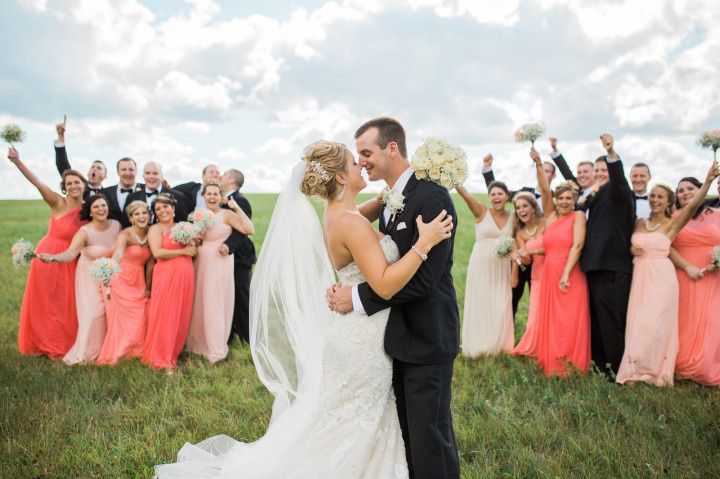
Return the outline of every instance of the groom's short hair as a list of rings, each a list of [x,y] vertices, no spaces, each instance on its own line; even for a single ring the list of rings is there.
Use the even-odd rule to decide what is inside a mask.
[[[378,128],[377,144],[382,148],[386,148],[389,142],[395,142],[401,155],[405,158],[407,158],[406,138],[404,129],[398,121],[392,118],[386,117],[381,117],[368,121],[360,126],[355,133],[354,138],[356,139],[372,127]]]

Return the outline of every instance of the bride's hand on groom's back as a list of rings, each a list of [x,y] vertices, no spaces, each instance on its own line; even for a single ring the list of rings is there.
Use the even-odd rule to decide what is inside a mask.
[[[416,246],[421,249],[425,249],[425,252],[442,241],[451,237],[453,227],[452,216],[447,214],[447,210],[442,210],[432,221],[425,223],[421,215],[416,218],[417,228],[419,236]]]

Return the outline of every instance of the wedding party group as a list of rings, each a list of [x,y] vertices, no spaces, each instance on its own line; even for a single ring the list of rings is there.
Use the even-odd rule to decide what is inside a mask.
[[[14,147],[9,148],[8,158],[38,190],[51,211],[49,230],[33,251],[26,242],[26,254],[31,260],[19,321],[18,348],[22,355],[43,355],[61,359],[68,364],[114,364],[122,358],[137,357],[151,367],[172,370],[183,347],[216,363],[228,355],[228,343],[234,334],[249,342],[249,290],[252,266],[255,262],[255,250],[249,236],[253,234],[251,204],[239,191],[245,181],[241,171],[231,169],[222,174],[216,165],[207,165],[202,171],[202,183],[192,182],[170,188],[164,180],[161,165],[153,161],[143,166],[143,183],[136,181],[136,161],[129,157],[121,158],[116,165],[119,183],[105,188],[102,184],[107,175],[106,165],[100,161],[92,162],[86,178],[70,166],[65,146],[66,121],[55,126],[59,136],[55,142],[56,165],[61,178],[59,194],[45,184],[23,163]],[[105,288],[99,280],[105,272]],[[193,224],[182,222],[190,215]]]
[[[633,164],[628,182],[612,136],[604,133],[600,138],[606,153],[593,161],[579,162],[575,176],[557,147],[557,138],[550,138],[552,161],[543,162],[534,147],[529,153],[536,167],[537,185],[510,192],[505,183],[494,180],[492,154],[484,157],[483,175],[488,188],[490,207],[481,204],[460,185],[457,189],[476,219],[476,239],[468,265],[462,333],[462,354],[473,357],[501,352],[533,357],[546,375],[567,375],[572,369],[587,373],[592,362],[610,378],[625,385],[641,381],[660,386],[672,385],[675,377],[713,386],[720,385],[720,198],[705,199],[720,171],[713,160],[703,182],[693,177],[682,177],[675,187],[659,183],[649,188],[650,168],[646,163]],[[518,344],[514,345],[514,317],[527,284],[529,291],[529,308],[525,332]],[[550,189],[558,168],[566,181]],[[513,212],[505,208],[512,201]]]
[[[579,162],[576,177],[551,138],[552,162],[543,162],[534,147],[538,132],[520,131],[517,140],[531,140],[530,156],[537,172],[537,186],[514,191],[494,178],[490,154],[483,161],[490,205],[483,205],[462,186],[469,174],[464,150],[444,140],[430,137],[409,157],[404,127],[395,119],[380,116],[362,124],[354,134],[356,156],[343,143],[321,140],[307,146],[279,196],[254,269],[254,251],[245,276],[239,276],[231,255],[246,258],[242,245],[254,231],[248,204],[237,192],[244,180],[231,169],[221,175],[213,164],[204,168],[202,182],[167,188],[159,164],[145,164],[142,185],[135,182],[135,161],[125,157],[117,163],[119,185],[100,189],[105,165],[92,164],[88,180],[70,168],[63,153],[65,123],[58,125],[58,169],[62,171],[61,196],[36,179],[11,147],[8,157],[40,191],[51,210],[50,230],[35,249],[23,301],[18,340],[21,354],[61,356],[69,363],[113,363],[121,357],[138,356],[152,367],[174,369],[182,347],[216,361],[225,358],[231,330],[245,328],[258,377],[274,396],[269,429],[261,439],[247,444],[221,434],[181,448],[174,463],[155,466],[158,478],[249,477],[460,478],[460,465],[450,406],[454,359],[461,353],[472,358],[505,352],[534,358],[547,376],[588,372],[592,363],[614,381],[671,385],[675,376],[710,385],[720,384],[720,204],[706,197],[720,171],[714,160],[703,182],[691,177],[682,178],[675,189],[658,183],[647,191],[651,168],[640,163],[631,167],[631,187],[610,134],[599,136],[604,153],[593,162]],[[452,271],[458,220],[450,192],[455,188],[475,217],[476,240],[468,264],[462,328]],[[514,346],[514,317],[525,289],[530,291],[527,327],[521,341]],[[121,271],[105,282],[91,272],[93,260],[102,256],[115,258]],[[359,204],[357,195],[367,186],[366,180],[385,183],[381,194]],[[250,329],[232,322],[242,288]],[[321,219],[308,199],[319,198],[326,204]],[[567,180],[551,190],[557,168]],[[242,246],[228,245],[235,235]]]

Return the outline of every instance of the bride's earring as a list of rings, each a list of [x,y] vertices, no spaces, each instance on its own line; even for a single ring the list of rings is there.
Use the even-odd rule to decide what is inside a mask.
[[[339,201],[342,201],[344,197],[345,189],[346,185],[343,185],[341,190],[337,197],[338,202]]]

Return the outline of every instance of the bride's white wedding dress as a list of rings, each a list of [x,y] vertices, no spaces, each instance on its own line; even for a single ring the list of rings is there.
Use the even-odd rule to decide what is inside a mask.
[[[317,394],[302,395],[273,418],[265,436],[253,443],[240,443],[227,436],[215,436],[196,445],[185,444],[178,454],[178,463],[158,466],[156,472],[158,478],[394,478],[408,478],[408,470],[392,385],[392,359],[383,351],[384,333],[390,310],[385,310],[371,316],[355,313],[345,315],[333,314],[327,326],[321,361],[322,367]],[[354,262],[337,271],[343,285],[356,285],[366,280]],[[399,256],[397,246],[387,235],[380,243],[388,262],[396,262]]]

